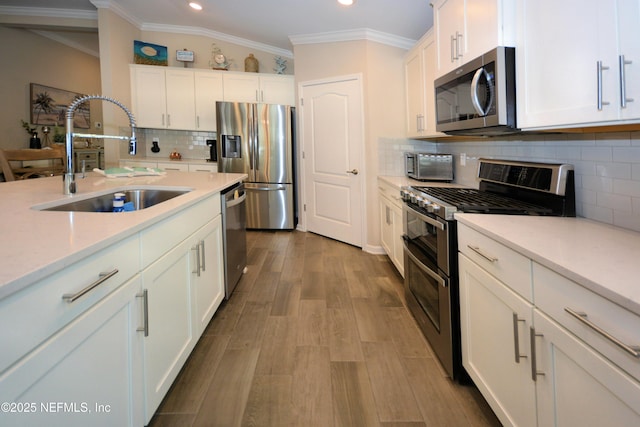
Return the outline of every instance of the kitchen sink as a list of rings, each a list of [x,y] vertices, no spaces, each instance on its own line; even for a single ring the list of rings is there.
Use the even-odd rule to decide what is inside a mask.
[[[33,209],[44,211],[90,212],[113,212],[113,201],[115,193],[121,193],[125,194],[125,203],[130,202],[134,210],[142,210],[174,198],[187,193],[192,190],[183,188],[175,189],[155,189],[143,188],[141,189],[124,189],[103,194],[88,198],[70,201],[66,201],[56,204],[50,204],[34,206]]]

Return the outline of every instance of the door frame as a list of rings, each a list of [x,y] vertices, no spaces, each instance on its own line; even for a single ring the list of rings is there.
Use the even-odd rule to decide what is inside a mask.
[[[300,193],[298,211],[300,213],[297,229],[307,232],[307,214],[305,207],[307,199],[306,188],[306,168],[304,156],[305,149],[304,132],[304,122],[303,117],[304,107],[301,102],[304,88],[308,86],[315,86],[324,84],[337,83],[350,80],[356,80],[360,88],[360,107],[361,115],[360,122],[362,138],[361,143],[362,163],[358,173],[362,175],[360,183],[360,202],[362,210],[361,233],[362,239],[360,247],[364,250],[367,245],[368,237],[367,233],[368,217],[366,209],[367,207],[367,196],[366,191],[367,175],[366,137],[364,92],[363,77],[363,73],[356,73],[299,82],[298,85],[297,113],[296,113],[298,125],[296,129],[298,145],[296,154],[299,174],[298,179],[300,183],[299,188]]]

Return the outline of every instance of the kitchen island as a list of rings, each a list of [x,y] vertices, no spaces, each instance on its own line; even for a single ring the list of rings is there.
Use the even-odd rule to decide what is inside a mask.
[[[220,190],[245,179],[246,175],[171,172],[167,175],[109,179],[93,174],[77,180],[78,190],[74,196],[62,196],[62,181],[57,177],[0,184],[1,227],[3,268],[0,274],[0,338],[4,344],[0,360],[0,401],[8,403],[0,414],[1,425],[144,425],[148,422],[224,297]],[[142,210],[127,212],[70,212],[41,210],[64,202],[133,189],[180,189],[187,192]]]

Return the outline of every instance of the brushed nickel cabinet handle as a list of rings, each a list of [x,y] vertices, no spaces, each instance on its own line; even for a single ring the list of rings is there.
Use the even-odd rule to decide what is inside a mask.
[[[513,318],[512,316],[513,321],[514,341],[514,346],[515,362],[520,364],[520,358],[527,358],[527,355],[520,355],[519,332],[518,322],[525,322],[525,319],[519,319],[517,313],[513,312]]]
[[[491,255],[486,254],[477,246],[475,246],[467,245],[467,247],[485,259],[492,263],[496,262],[500,259]]]
[[[620,348],[632,356],[636,358],[640,358],[640,346],[630,345],[627,344],[618,339],[608,332],[603,329],[592,322],[587,318],[587,314],[583,312],[579,312],[565,306],[565,311],[569,314],[594,331]]]
[[[144,336],[147,337],[149,336],[149,332],[148,309],[148,289],[143,289],[142,293],[136,294],[136,297],[143,298],[143,326],[137,328],[137,332],[144,332]]]
[[[200,244],[198,243],[191,248],[192,251],[195,251],[196,263],[195,269],[191,271],[199,277],[200,277],[201,266],[200,253]]]
[[[73,303],[78,299],[94,289],[118,273],[118,269],[115,269],[110,272],[103,272],[99,274],[99,278],[86,287],[79,291],[73,294],[63,294],[62,299],[69,303]]]
[[[201,249],[200,253],[201,261],[201,269],[202,271],[206,271],[205,260],[205,241],[203,240],[202,239],[199,243],[200,249]]]
[[[620,102],[621,108],[626,108],[626,102],[633,102],[633,98],[627,98],[626,93],[626,76],[625,69],[626,65],[632,64],[632,61],[626,60],[624,55],[619,55],[619,68],[620,90]]]
[[[609,102],[603,101],[603,85],[602,81],[603,75],[603,70],[608,70],[609,67],[603,65],[602,61],[597,61],[597,108],[599,112],[603,109],[603,105],[609,105]]]
[[[546,374],[537,370],[536,346],[535,341],[535,337],[543,337],[543,334],[537,334],[534,327],[532,325],[530,328],[530,336],[531,358],[531,369],[532,381],[536,382],[538,376],[543,376]]]

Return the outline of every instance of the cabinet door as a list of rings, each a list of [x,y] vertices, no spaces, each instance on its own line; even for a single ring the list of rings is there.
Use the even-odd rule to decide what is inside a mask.
[[[635,426],[640,425],[640,383],[630,377],[626,373],[569,333],[536,309],[534,313],[536,360],[536,384],[538,404],[538,425],[543,426]]]
[[[166,69],[166,104],[167,114],[166,127],[170,129],[177,129],[192,130],[196,129],[195,116],[195,102],[194,73],[190,70],[180,70]]]
[[[195,326],[198,337],[204,331],[224,297],[224,264],[222,242],[222,222],[220,214],[214,220],[198,231],[192,240],[192,253],[196,259],[192,270],[196,276],[194,282],[193,289],[195,304],[196,325]]]
[[[640,118],[640,43],[637,43],[640,39],[640,1],[636,0],[617,0],[618,10],[619,48],[618,50],[619,62],[619,66],[624,66],[621,82],[624,83],[625,93],[627,99],[623,104],[622,97],[619,101],[621,107],[621,119],[636,119]],[[620,64],[620,56],[624,56],[625,64]],[[633,99],[633,101],[628,101],[628,99]]]
[[[380,196],[380,200],[379,204],[381,224],[380,232],[381,238],[381,245],[389,257],[393,257],[393,213],[389,202],[384,197]]]
[[[499,33],[501,24],[501,9],[500,4],[505,2],[501,0],[466,0],[465,9],[466,38],[465,42],[466,44],[465,57],[463,57],[463,63],[478,57],[489,51],[497,46],[502,45]]]
[[[136,276],[96,304],[6,371],[0,380],[0,401],[13,403],[15,412],[0,411],[0,425],[9,426],[132,426],[137,427],[143,425],[142,352],[142,333],[136,330],[141,326],[141,299],[136,297],[140,289],[140,277]]]
[[[516,51],[518,99],[518,127],[524,128],[554,126],[565,126],[614,120],[618,117],[618,71],[616,49],[616,26],[615,8],[611,3],[598,0],[576,0],[560,2],[552,0],[519,0],[521,14],[520,33]],[[602,108],[598,109],[598,94],[601,93]],[[600,72],[597,67],[600,60],[604,69]],[[599,72],[602,77],[599,85]]]
[[[224,101],[237,102],[259,102],[259,94],[260,84],[258,75],[250,73],[228,73],[223,76],[224,96]]]
[[[187,240],[177,246],[148,267],[142,272],[143,286],[147,293],[148,321],[148,336],[144,338],[145,412],[145,424],[149,422],[155,411],[188,357],[195,344],[197,337],[193,327],[194,314],[192,308],[191,273],[191,241]]]
[[[202,72],[196,71],[194,75],[196,119],[196,129],[200,131],[216,131],[216,101],[223,101],[223,78],[221,73],[211,72]]]
[[[295,105],[295,92],[293,76],[274,75],[272,76],[260,76],[260,85],[259,102],[271,104],[291,105]]]
[[[536,426],[535,385],[531,378],[529,336],[527,332],[532,324],[532,305],[512,291],[464,255],[459,253],[461,332],[463,365],[491,407],[504,425]]]
[[[140,67],[132,66],[130,70],[131,75],[132,111],[136,119],[137,126],[143,128],[166,128],[166,105],[167,103],[165,85],[165,70],[160,67]]]
[[[407,114],[407,137],[421,137],[425,127],[425,75],[423,67],[423,49],[421,44],[411,50],[405,60],[405,79],[406,85],[405,90],[406,94]]]
[[[466,50],[467,40],[465,24],[465,0],[440,0],[434,6],[434,25],[436,33],[437,51],[437,77],[447,73],[467,60],[473,58],[466,58]]]

